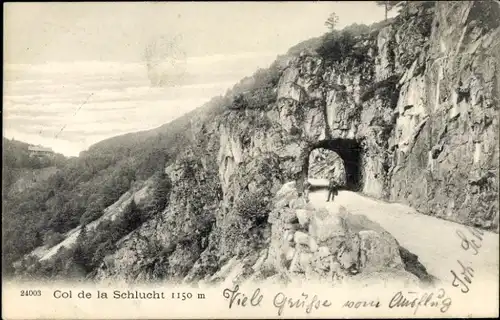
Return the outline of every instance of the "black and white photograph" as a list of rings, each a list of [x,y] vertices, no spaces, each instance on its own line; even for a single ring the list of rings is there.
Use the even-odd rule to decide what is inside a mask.
[[[6,319],[247,318],[328,318],[499,317],[499,172],[500,0],[481,1],[111,2],[8,2],[4,4],[2,184],[2,251],[3,315]]]

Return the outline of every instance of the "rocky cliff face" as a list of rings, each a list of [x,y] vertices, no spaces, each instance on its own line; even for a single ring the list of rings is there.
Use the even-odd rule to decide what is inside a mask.
[[[404,74],[398,106],[399,113],[396,129],[404,132],[408,122],[413,123],[413,132],[407,149],[399,147],[400,156],[394,163],[391,180],[390,197],[395,200],[404,199],[421,211],[425,213],[464,223],[498,230],[498,122],[498,95],[499,91],[498,72],[500,57],[498,19],[481,20],[487,10],[498,15],[498,6],[487,7],[486,3],[469,3],[437,4],[428,43],[428,49],[421,53],[423,58],[416,59],[411,68]],[[421,181],[418,186],[412,181]],[[416,70],[423,69],[419,75]]]
[[[102,266],[96,275],[98,279],[125,279],[131,281],[164,278],[187,282],[222,279],[238,266],[241,274],[254,273],[267,263],[273,267],[269,274],[286,274],[292,270],[324,276],[321,269],[325,259],[334,256],[340,272],[352,272],[353,265],[339,258],[340,247],[333,243],[334,234],[323,235],[323,225],[341,225],[340,221],[325,221],[321,213],[315,213],[307,228],[287,233],[275,206],[271,200],[285,182],[293,181],[299,197],[304,178],[308,176],[310,152],[319,147],[337,152],[344,163],[346,186],[377,198],[407,203],[426,214],[498,231],[498,94],[500,90],[498,75],[500,27],[493,16],[499,12],[494,2],[427,2],[418,4],[409,3],[403,13],[387,26],[356,37],[351,53],[333,60],[310,49],[285,61],[271,102],[260,108],[230,108],[213,119],[202,120],[193,127],[193,142],[184,155],[179,155],[176,164],[166,169],[173,183],[168,209],[158,217],[149,221],[122,241],[117,252],[106,259],[115,263]],[[367,250],[366,242],[376,243],[385,248],[384,255],[366,252],[364,262],[356,261],[356,268],[384,272],[390,267],[409,279],[402,256],[408,256],[388,234],[366,229],[352,232],[356,250]],[[309,248],[281,248],[288,238]],[[341,233],[352,228],[353,222],[339,229]],[[298,250],[307,253],[305,258],[294,253]],[[313,268],[304,272],[303,265]]]

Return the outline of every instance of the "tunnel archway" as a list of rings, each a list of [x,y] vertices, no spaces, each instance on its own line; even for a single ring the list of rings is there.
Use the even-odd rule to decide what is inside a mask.
[[[344,173],[342,189],[353,191],[362,191],[364,183],[362,165],[362,149],[359,141],[352,139],[331,139],[329,140],[323,140],[312,145],[306,160],[306,177],[309,177],[311,162],[312,161],[311,156],[314,150],[321,149],[324,151],[336,154],[339,157],[326,157],[325,161],[329,161],[333,163],[326,163],[327,167],[329,164],[333,167],[343,166],[342,167]],[[335,158],[339,160],[340,164],[333,162]]]

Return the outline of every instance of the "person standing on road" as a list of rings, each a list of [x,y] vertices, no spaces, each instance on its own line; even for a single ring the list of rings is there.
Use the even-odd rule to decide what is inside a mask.
[[[335,178],[335,169],[332,169],[332,171],[330,175],[328,189],[328,193],[327,202],[334,199],[335,195],[337,195],[338,191],[338,186],[337,182]]]

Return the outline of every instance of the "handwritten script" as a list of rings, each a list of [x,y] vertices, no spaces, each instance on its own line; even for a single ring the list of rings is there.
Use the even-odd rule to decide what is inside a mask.
[[[330,307],[332,303],[328,300],[320,300],[317,295],[312,296],[314,297],[309,297],[309,295],[304,293],[298,298],[293,298],[287,297],[284,293],[280,292],[276,294],[273,300],[273,304],[278,310],[278,315],[282,315],[285,307],[292,308],[301,309],[305,310],[309,314],[314,309],[318,309],[321,307]]]
[[[457,260],[457,264],[459,265],[459,271],[451,270],[450,271],[453,277],[452,285],[455,287],[460,287],[462,293],[468,293],[470,290],[469,285],[472,284],[472,279],[474,276],[474,270],[469,262],[464,262],[460,260]],[[463,250],[467,251],[471,251],[472,255],[477,255],[482,245],[482,243],[484,232],[474,228],[467,227],[467,232],[465,233],[460,230],[455,231],[457,235],[461,240],[461,246]]]
[[[328,300],[322,300],[316,295],[310,296],[309,294],[303,293],[298,297],[288,297],[284,292],[278,292],[273,299],[273,305],[277,310],[278,315],[281,316],[286,308],[303,310],[308,314],[314,310],[323,307],[330,307],[332,303]],[[263,298],[260,288],[257,288],[251,295],[247,295],[239,291],[239,286],[237,285],[232,289],[226,288],[223,292],[223,297],[229,300],[229,309],[235,306],[246,307],[259,307]]]
[[[235,305],[244,307],[249,306],[259,306],[264,296],[260,292],[260,288],[256,289],[253,293],[250,299],[244,294],[239,291],[239,287],[237,284],[233,290],[228,288],[224,289],[223,294],[224,298],[229,299],[229,308],[231,308]]]
[[[349,300],[343,304],[342,308],[354,309],[363,308],[379,308],[383,305],[387,305],[389,309],[403,309],[412,310],[415,315],[420,308],[433,308],[438,310],[442,313],[447,312],[452,303],[451,299],[446,293],[443,288],[420,292],[406,291],[407,292],[399,291],[395,293],[387,304],[380,303],[379,298],[368,301],[363,300],[353,301]],[[272,303],[277,312],[278,316],[284,315],[286,310],[294,310],[303,311],[308,314],[321,308],[327,308],[332,306],[332,301],[326,299],[322,299],[316,294],[312,295],[304,293],[298,296],[290,296],[283,292],[279,292],[273,296]],[[260,288],[256,289],[251,294],[246,294],[240,291],[240,287],[237,285],[232,289],[227,288],[223,290],[223,296],[228,302],[229,309],[237,307],[261,307],[264,300],[264,296]]]
[[[399,291],[394,295],[390,301],[388,306],[390,309],[397,308],[413,308],[414,313],[415,315],[420,307],[427,308],[439,308],[441,313],[445,313],[451,307],[452,301],[450,297],[447,297],[446,293],[444,289],[440,288],[437,292],[415,292],[409,291],[405,293]]]

